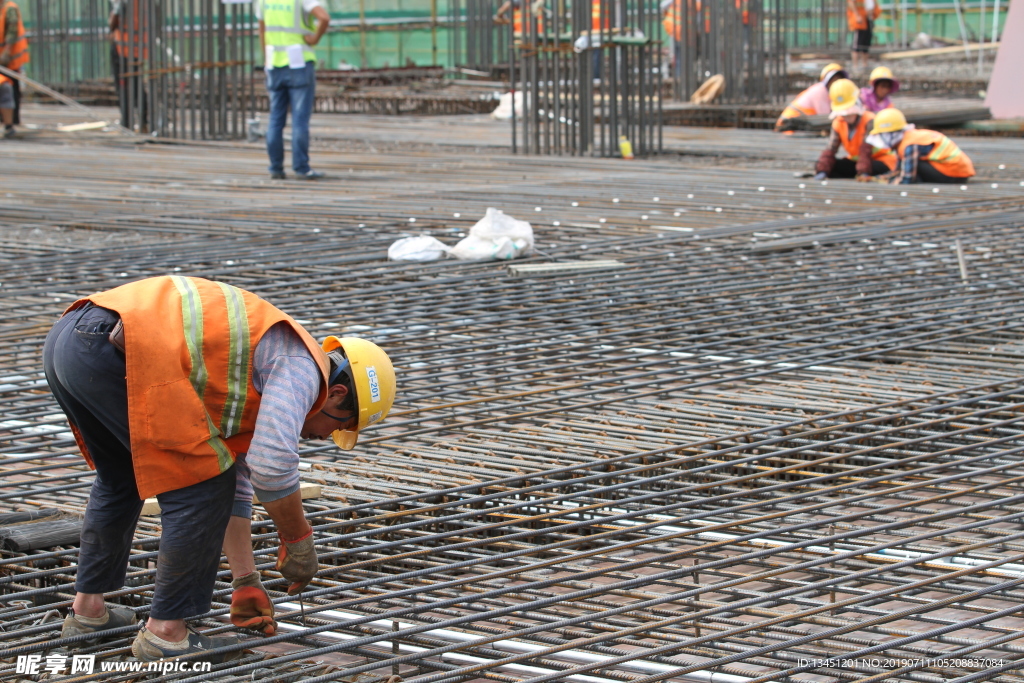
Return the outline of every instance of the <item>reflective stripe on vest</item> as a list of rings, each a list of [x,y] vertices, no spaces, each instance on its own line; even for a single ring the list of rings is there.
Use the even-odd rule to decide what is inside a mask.
[[[143,498],[185,487],[217,476],[232,467],[236,454],[249,450],[262,400],[252,381],[252,357],[261,338],[274,324],[287,323],[303,341],[319,368],[321,378],[318,399],[307,415],[316,413],[325,401],[329,365],[325,354],[307,332],[286,314],[254,294],[220,282],[180,276],[163,276],[142,280],[90,296],[71,305],[69,312],[89,301],[118,313],[124,324],[129,430],[136,482]],[[84,456],[90,458],[87,448],[79,444]]]
[[[10,59],[6,65],[8,69],[18,70],[30,61],[28,41],[26,37],[21,13],[16,3],[9,1],[4,3],[0,12],[0,51],[6,48],[5,38],[7,29],[6,18],[8,11],[12,7],[18,11],[17,38],[11,49]]]
[[[898,148],[900,158],[904,158],[906,148],[910,145],[924,147],[929,145],[933,146],[929,153],[919,159],[929,162],[939,171],[951,177],[962,178],[974,176],[975,172],[972,161],[954,142],[942,133],[925,129],[912,129],[907,130]]]
[[[263,0],[263,21],[265,30],[264,37],[265,45],[273,50],[272,66],[277,68],[290,66],[287,51],[290,46],[303,45],[303,61],[308,62],[316,62],[315,52],[306,45],[303,36],[314,35],[311,19],[303,20],[302,0]]]

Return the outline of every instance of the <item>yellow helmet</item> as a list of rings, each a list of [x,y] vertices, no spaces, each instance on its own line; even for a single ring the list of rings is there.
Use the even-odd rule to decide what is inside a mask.
[[[872,70],[868,81],[873,85],[877,80],[888,80],[892,82],[892,92],[895,92],[899,90],[899,83],[895,78],[891,70],[887,67],[883,66],[879,66]]]
[[[859,91],[856,85],[850,80],[845,78],[834,81],[829,89],[829,95],[831,103],[831,108],[833,112],[840,112],[848,109],[856,105],[859,99]]]
[[[842,78],[848,78],[848,75],[840,64],[836,63],[830,63],[823,68],[820,75],[820,81],[825,82],[827,86],[830,79],[838,75]]]
[[[330,335],[322,342],[322,348],[326,354],[339,349],[349,363],[345,371],[349,373],[356,396],[357,424],[354,430],[334,430],[332,437],[337,446],[344,450],[351,450],[356,444],[359,433],[362,429],[384,419],[392,406],[396,393],[396,377],[390,358],[379,346],[367,340],[353,337],[339,338]]]
[[[895,80],[891,70],[887,67],[883,66],[878,66],[870,72],[869,82],[873,83],[874,81],[882,79]]]
[[[897,132],[906,129],[907,125],[907,121],[903,113],[899,110],[895,108],[887,108],[878,113],[873,120],[873,127],[869,135],[874,135],[884,133]]]

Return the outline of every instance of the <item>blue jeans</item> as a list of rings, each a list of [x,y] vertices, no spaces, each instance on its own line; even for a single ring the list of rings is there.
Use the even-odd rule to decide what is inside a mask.
[[[281,173],[284,169],[284,154],[283,131],[290,106],[292,113],[292,167],[297,174],[309,173],[309,123],[315,96],[315,62],[306,62],[305,69],[292,69],[288,67],[273,68],[267,72],[267,88],[270,99],[270,118],[266,137],[271,173]]]
[[[113,592],[124,587],[134,530],[143,505],[137,488],[130,440],[125,359],[106,338],[118,320],[115,312],[89,304],[62,317],[47,336],[43,350],[44,374],[53,394],[71,424],[76,427],[97,468],[84,517],[75,588],[77,592],[92,594]],[[159,494],[162,528],[150,616],[161,620],[181,619],[209,612],[226,527],[231,514],[236,478],[235,466],[223,473],[197,484]]]

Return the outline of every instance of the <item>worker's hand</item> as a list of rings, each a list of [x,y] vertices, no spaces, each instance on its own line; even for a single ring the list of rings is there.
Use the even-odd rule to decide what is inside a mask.
[[[311,47],[318,45],[319,40],[318,36],[314,35],[307,35],[309,34],[303,36],[303,39],[306,44]]]
[[[237,627],[251,629],[262,632],[265,636],[273,636],[276,632],[276,623],[274,619],[274,606],[267,592],[263,586],[258,572],[252,572],[231,581],[233,590],[230,608],[230,622]]]
[[[855,179],[859,182],[873,182],[874,180],[873,176],[865,174],[858,174]]]
[[[827,179],[828,175],[824,172],[818,172],[813,176],[813,180],[817,181],[821,181]]]
[[[291,541],[286,540],[279,532],[281,543],[278,550],[276,569],[281,573],[283,577],[291,582],[286,593],[290,595],[295,595],[301,592],[315,575],[319,567],[312,537],[313,532],[311,528],[309,532],[301,538]]]
[[[507,17],[496,15],[492,18],[495,24],[503,25],[507,25],[511,22]]]
[[[10,60],[11,56],[11,47],[6,45],[0,52],[0,65],[7,66]]]

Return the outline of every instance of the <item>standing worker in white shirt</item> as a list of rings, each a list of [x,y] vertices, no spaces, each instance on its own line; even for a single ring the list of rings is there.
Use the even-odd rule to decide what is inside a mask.
[[[329,27],[330,16],[318,0],[255,0],[254,9],[259,21],[259,36],[264,53],[267,89],[270,97],[270,118],[266,138],[272,179],[285,179],[283,133],[289,107],[292,112],[292,166],[297,178],[310,180],[322,178],[324,174],[311,169],[309,163],[309,122],[314,103],[316,79],[316,54],[311,48],[318,43]],[[314,30],[313,19],[318,23]]]

